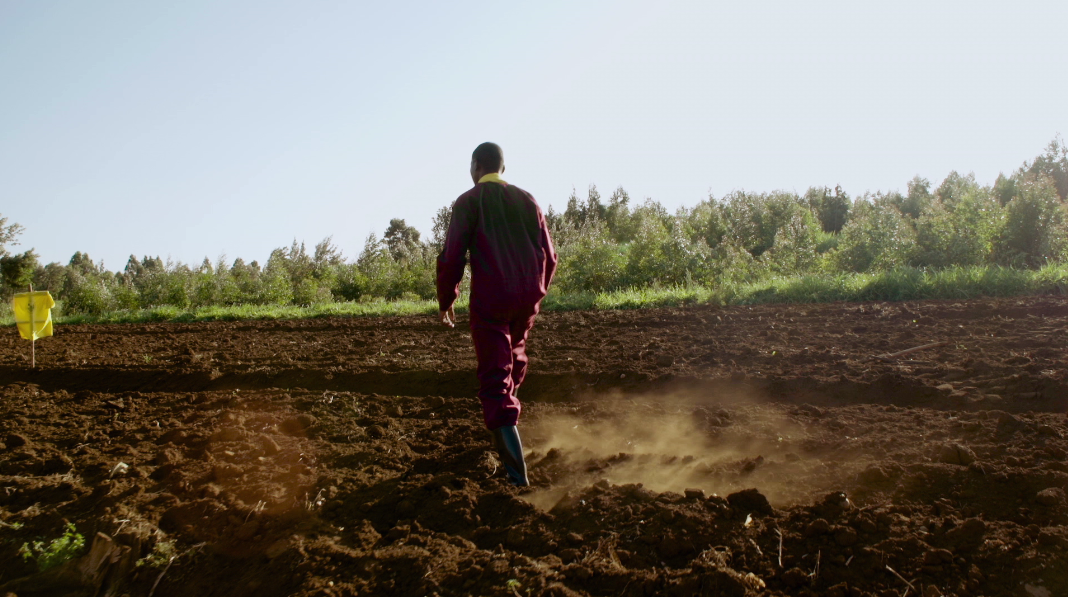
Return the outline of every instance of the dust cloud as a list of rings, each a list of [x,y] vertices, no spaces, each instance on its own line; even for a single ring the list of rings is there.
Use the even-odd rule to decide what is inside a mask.
[[[757,488],[773,505],[781,507],[803,502],[828,491],[840,489],[845,480],[872,460],[871,455],[839,448],[843,441],[819,421],[807,421],[790,413],[789,406],[736,402],[723,406],[676,397],[649,400],[613,399],[611,406],[578,403],[567,412],[549,412],[530,423],[524,436],[531,473],[549,481],[549,487],[528,494],[527,500],[546,510],[566,494],[604,480],[617,485],[638,483],[656,492],[702,489],[706,495],[726,495],[746,488]]]

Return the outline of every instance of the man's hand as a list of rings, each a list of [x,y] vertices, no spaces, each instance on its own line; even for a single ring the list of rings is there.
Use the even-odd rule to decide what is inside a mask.
[[[450,328],[454,328],[456,319],[454,309],[451,305],[448,310],[443,311],[439,311],[439,319],[443,325]]]

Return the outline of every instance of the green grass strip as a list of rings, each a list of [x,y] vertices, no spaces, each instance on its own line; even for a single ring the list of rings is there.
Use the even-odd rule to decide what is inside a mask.
[[[1028,295],[1068,295],[1068,265],[1051,265],[1039,270],[1021,270],[994,266],[972,267],[957,267],[940,270],[925,270],[913,268],[903,268],[880,273],[817,275],[771,279],[731,289],[723,302],[727,304],[802,303],[841,301],[893,301],[935,299],[967,299],[983,297],[1002,297]]]
[[[255,305],[211,306],[189,309],[167,306],[156,307],[148,309],[111,311],[100,315],[75,314],[55,317],[56,323],[65,325],[82,324],[144,323],[159,322],[193,322],[302,319],[338,316],[361,317],[437,314],[437,301],[395,301],[377,300],[379,301],[330,303],[307,306],[279,305]],[[13,318],[9,313],[4,317],[0,317],[0,324],[13,325]]]
[[[1068,264],[1057,264],[1033,271],[992,266],[956,267],[939,270],[904,268],[869,274],[812,274],[800,276],[771,278],[747,284],[726,284],[712,288],[695,285],[685,286],[634,288],[605,292],[582,292],[562,295],[552,291],[542,305],[545,311],[632,309],[681,306],[698,304],[739,305],[779,303],[814,303],[840,301],[893,301],[935,299],[962,299],[1032,295],[1068,296]],[[437,314],[437,302],[432,300],[375,301],[334,303],[307,306],[244,305],[203,307],[189,310],[166,306],[134,311],[116,311],[98,315],[68,315],[55,318],[58,324],[235,321],[242,320],[280,320],[339,316],[370,317]],[[0,308],[0,325],[14,325],[9,303]],[[467,311],[466,301],[457,304],[458,312]]]

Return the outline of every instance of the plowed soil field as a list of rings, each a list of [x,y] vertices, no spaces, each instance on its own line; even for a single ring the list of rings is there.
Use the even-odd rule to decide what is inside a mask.
[[[1068,300],[1054,297],[979,300],[548,313],[541,315],[530,340],[531,368],[520,394],[525,406],[521,425],[533,487],[508,487],[477,409],[474,353],[464,325],[449,331],[428,317],[358,318],[226,323],[66,326],[37,344],[37,369],[30,369],[29,345],[7,327],[0,339],[0,595],[258,596],[311,595],[607,595],[1068,596],[1068,360]],[[58,538],[69,521],[97,550],[45,574],[18,553],[22,544]]]

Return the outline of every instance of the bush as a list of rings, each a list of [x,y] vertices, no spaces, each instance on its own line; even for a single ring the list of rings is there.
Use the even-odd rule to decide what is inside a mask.
[[[356,263],[359,276],[351,272],[344,273],[350,282],[360,280],[363,285],[360,289],[360,298],[371,297],[379,297],[394,300],[408,293],[424,299],[430,299],[436,296],[435,280],[436,274],[436,261],[430,249],[421,245],[416,248],[407,247],[401,254],[399,260],[394,257],[386,244],[377,240],[376,236],[371,234],[365,242],[365,246]]]
[[[95,274],[83,275],[74,270],[70,270],[63,288],[64,311],[69,314],[76,314],[99,315],[116,307],[111,295],[110,289],[106,283]]]
[[[1065,206],[1060,200],[1053,182],[1048,176],[1027,174],[1023,176],[1016,186],[1017,194],[1006,206],[1004,230],[996,245],[996,258],[998,263],[1009,267],[1038,268],[1050,262],[1063,259],[1068,245],[1068,217]]]
[[[184,309],[194,303],[194,275],[187,265],[169,263],[165,265],[161,260],[145,258],[140,268],[135,268],[128,264],[126,272],[123,276],[137,291],[140,296],[140,307],[147,308],[162,306],[172,306]],[[213,296],[213,291],[207,290],[209,296]]]
[[[253,292],[250,303],[261,305],[287,305],[293,302],[294,295],[292,285],[284,273],[279,271],[265,271],[250,287]]]
[[[908,195],[903,197],[896,193],[892,194],[893,200],[899,211],[904,215],[914,219],[918,217],[929,209],[931,203],[934,199],[930,191],[930,181],[922,177],[916,176],[908,183]]]
[[[117,309],[128,310],[134,310],[142,308],[140,295],[132,285],[124,282],[117,282],[113,287],[111,292],[113,303]]]
[[[737,283],[748,283],[764,277],[768,274],[768,269],[765,263],[754,257],[745,249],[733,241],[724,241],[712,251],[710,261],[712,265],[708,277],[697,280],[709,285],[727,285]]]
[[[558,247],[558,275],[554,282],[563,292],[600,291],[623,287],[628,283],[626,270],[628,255],[627,246],[613,242],[604,226],[596,226],[588,233],[579,237],[576,241]]]
[[[256,261],[246,264],[241,258],[237,258],[228,271],[218,268],[215,273],[223,278],[219,283],[218,297],[222,304],[232,305],[245,304],[260,304],[261,294],[260,278],[262,273],[259,265]]]
[[[911,261],[914,266],[928,267],[970,266],[988,263],[995,243],[1003,225],[1003,210],[989,190],[973,186],[962,191],[949,201],[935,200],[914,222],[917,246]]]
[[[841,187],[836,187],[833,195],[828,187],[812,187],[806,193],[804,200],[812,211],[817,215],[822,231],[835,234],[839,233],[846,223],[851,205],[848,195],[842,191]]]
[[[628,260],[626,269],[627,279],[630,284],[638,286],[646,286],[658,281],[665,282],[664,278],[670,276],[667,271],[673,264],[668,263],[665,249],[672,241],[672,234],[653,210],[643,209],[636,213],[638,224],[634,240],[629,245],[627,256]]]
[[[307,278],[297,282],[294,286],[292,302],[296,305],[306,306],[329,303],[333,298],[329,287],[320,284],[319,280],[315,278]]]
[[[773,246],[762,256],[766,258],[770,272],[776,275],[799,275],[814,271],[820,260],[820,253],[818,249],[822,234],[828,234],[821,227],[813,213],[799,205],[793,211],[789,219],[777,232]]]
[[[358,301],[366,293],[369,286],[369,279],[360,270],[356,264],[346,264],[338,268],[336,282],[333,292],[335,299],[350,301]]]
[[[843,229],[839,239],[838,247],[832,256],[830,263],[840,271],[863,272],[890,269],[907,264],[914,241],[914,232],[891,202],[885,201],[880,195],[870,199],[861,197],[853,206],[851,220]]]
[[[691,210],[682,209],[680,213],[684,234],[692,241],[702,241],[712,249],[716,249],[727,235],[729,231],[728,224],[724,216],[722,206],[710,198],[699,203]]]
[[[656,280],[660,285],[681,286],[691,286],[694,282],[711,280],[715,275],[715,270],[712,258],[712,251],[703,240],[693,240],[685,235],[680,221],[676,221],[671,228],[668,236],[662,246],[661,252],[665,260],[661,265],[661,274]]]
[[[756,258],[774,245],[775,237],[779,230],[789,222],[800,203],[800,199],[794,194],[779,192],[768,194],[748,194],[742,191],[734,191],[724,199],[723,212],[727,225],[736,243],[743,247]]]
[[[198,307],[222,304],[222,297],[220,292],[222,285],[228,277],[225,272],[213,271],[204,271],[203,269],[199,272],[194,274],[191,281],[190,300],[193,306]]]

